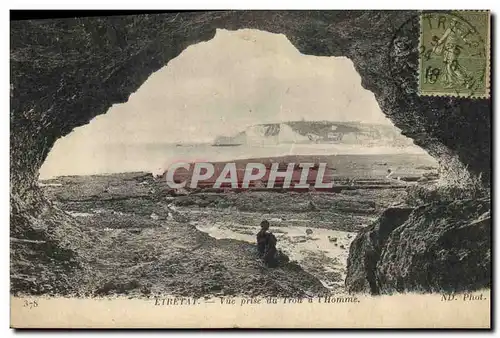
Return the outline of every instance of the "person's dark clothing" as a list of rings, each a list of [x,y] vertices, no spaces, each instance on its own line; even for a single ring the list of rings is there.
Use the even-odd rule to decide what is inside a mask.
[[[263,230],[259,231],[256,237],[257,237],[257,243],[259,254],[264,255],[264,254],[266,250],[267,242],[268,238],[266,230]]]
[[[274,261],[277,251],[276,246],[277,240],[275,236],[271,233],[270,233],[265,230],[261,230],[257,235],[257,244],[259,253],[267,264],[271,263]]]

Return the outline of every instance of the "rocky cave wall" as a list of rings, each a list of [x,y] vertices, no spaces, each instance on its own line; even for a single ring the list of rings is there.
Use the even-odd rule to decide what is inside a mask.
[[[217,28],[233,30],[244,28],[252,28],[285,35],[301,53],[320,56],[344,56],[352,60],[365,88],[373,92],[382,110],[404,134],[445,165],[465,167],[473,174],[481,174],[485,186],[490,184],[491,99],[479,99],[444,97],[420,97],[417,92],[419,13],[415,11],[393,11],[381,12],[359,11],[277,11],[218,11],[214,12],[188,12],[133,16],[93,17],[11,22],[11,107],[10,111],[11,131],[11,233],[17,238],[48,239],[51,249],[61,247],[61,241],[71,242],[68,235],[75,220],[68,220],[48,206],[36,185],[38,171],[56,140],[108,110],[112,104],[126,102],[129,96],[139,88],[151,74],[165,65],[190,45],[213,38]],[[449,161],[456,157],[460,161]]]

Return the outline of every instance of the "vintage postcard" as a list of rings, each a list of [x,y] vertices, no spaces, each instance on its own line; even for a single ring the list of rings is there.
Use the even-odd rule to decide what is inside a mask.
[[[23,11],[10,12],[10,268],[11,324],[13,328],[491,328],[491,174],[490,11],[342,11],[191,11],[119,15],[72,12],[52,18],[27,16]]]

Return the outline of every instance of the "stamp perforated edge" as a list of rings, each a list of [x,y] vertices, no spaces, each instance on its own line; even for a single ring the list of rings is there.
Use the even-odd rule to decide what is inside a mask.
[[[422,63],[420,52],[418,59],[419,63],[417,76],[418,80],[418,96],[437,97],[452,97],[470,99],[486,99],[490,98],[491,64],[490,66],[491,50],[491,10],[453,10],[456,12],[483,12],[488,13],[488,19],[487,38],[484,44],[487,46],[486,59],[485,89],[485,93],[478,95],[468,95],[464,93],[440,92],[426,92],[421,90],[420,85],[420,74]],[[422,44],[422,26],[423,13],[422,9],[420,12],[419,21],[420,26],[419,31],[419,43],[418,45],[419,51]]]

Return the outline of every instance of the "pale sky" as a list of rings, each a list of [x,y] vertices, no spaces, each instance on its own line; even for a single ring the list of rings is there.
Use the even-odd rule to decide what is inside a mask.
[[[343,57],[322,57],[302,55],[284,35],[246,29],[235,31],[217,30],[215,37],[209,41],[190,46],[164,67],[150,76],[146,82],[133,94],[126,103],[114,105],[107,113],[96,117],[87,125],[77,128],[67,136],[58,140],[41,170],[42,174],[70,164],[64,162],[93,163],[101,161],[94,152],[106,145],[134,145],[148,143],[188,143],[211,142],[219,135],[233,135],[253,124],[301,120],[357,121],[386,124],[390,123],[381,111],[372,92],[362,89],[360,76],[355,70],[351,61]]]

